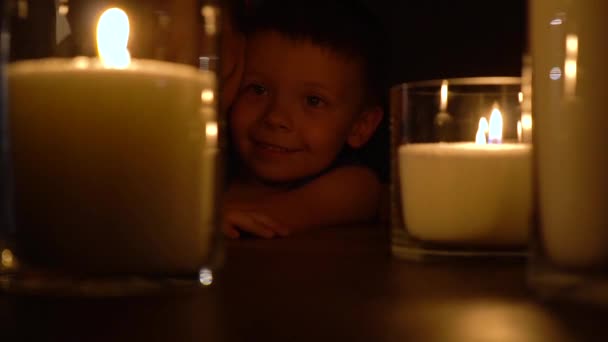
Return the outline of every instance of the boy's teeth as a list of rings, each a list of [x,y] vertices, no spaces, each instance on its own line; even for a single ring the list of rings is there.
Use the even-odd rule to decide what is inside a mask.
[[[262,146],[267,149],[274,151],[281,152],[286,152],[287,150],[287,149],[276,146],[265,144],[262,145]]]

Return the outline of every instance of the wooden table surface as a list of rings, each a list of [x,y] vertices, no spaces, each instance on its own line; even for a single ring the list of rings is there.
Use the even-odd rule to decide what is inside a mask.
[[[213,284],[199,290],[124,298],[75,298],[0,294],[0,341],[313,341],[318,340],[361,341],[608,341],[608,312],[597,308],[547,303],[538,300],[527,288],[524,261],[500,262],[483,261],[464,263],[458,260],[428,263],[410,262],[390,257],[387,229],[379,226],[350,226],[325,229],[279,240],[243,240],[226,242],[226,259]]]

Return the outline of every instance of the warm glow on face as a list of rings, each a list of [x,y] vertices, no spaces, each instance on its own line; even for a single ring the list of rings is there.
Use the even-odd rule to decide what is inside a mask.
[[[488,141],[491,143],[501,143],[502,141],[503,122],[502,115],[500,111],[497,107],[494,107],[491,113],[489,122]]]
[[[130,63],[130,55],[127,47],[129,36],[129,20],[127,15],[123,10],[116,8],[112,8],[105,11],[100,18],[97,27],[97,44],[99,57],[104,66],[112,68],[126,68]]]
[[[440,108],[441,112],[445,112],[447,109],[448,88],[448,83],[445,79],[442,83],[440,91]]]

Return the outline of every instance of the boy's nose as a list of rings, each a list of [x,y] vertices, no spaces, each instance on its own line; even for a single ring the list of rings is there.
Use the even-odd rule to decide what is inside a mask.
[[[275,100],[269,105],[262,118],[262,122],[267,126],[274,129],[279,129],[288,131],[292,129],[293,125],[292,119],[288,113],[287,109],[279,103],[279,101]]]

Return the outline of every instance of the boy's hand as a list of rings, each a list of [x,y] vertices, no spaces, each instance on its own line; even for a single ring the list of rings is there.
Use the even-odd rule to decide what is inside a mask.
[[[245,232],[268,239],[278,236],[287,236],[289,232],[285,227],[266,215],[252,210],[232,209],[225,210],[222,226],[223,233],[229,238],[236,239],[241,236],[241,232]]]

